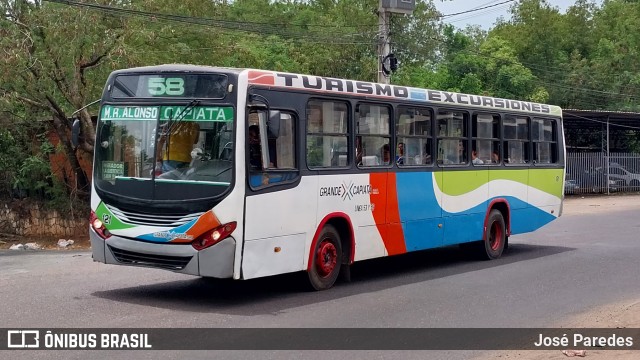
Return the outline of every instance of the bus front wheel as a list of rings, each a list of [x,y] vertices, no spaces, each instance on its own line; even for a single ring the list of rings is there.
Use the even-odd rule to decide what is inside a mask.
[[[325,225],[319,236],[313,251],[312,262],[308,271],[308,275],[311,286],[316,290],[325,290],[331,288],[334,284],[339,274],[342,261],[342,251],[340,237],[336,229],[331,225]]]
[[[483,243],[484,245],[484,257],[490,260],[499,258],[502,254],[505,247],[507,237],[506,236],[506,229],[504,217],[500,211],[496,209],[492,209],[487,220],[487,226]]]

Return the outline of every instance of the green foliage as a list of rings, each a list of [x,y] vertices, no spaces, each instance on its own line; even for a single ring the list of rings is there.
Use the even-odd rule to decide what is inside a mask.
[[[640,27],[640,3],[636,1],[612,0],[604,1],[600,7],[592,0],[578,0],[563,15],[546,0],[523,0],[511,8],[512,20],[499,23],[488,35],[508,39],[523,65],[527,66],[549,93],[549,102],[567,108],[639,111],[640,92],[636,78],[640,70],[640,38],[638,31]]]
[[[79,157],[92,151],[94,129],[90,117],[98,112],[96,107],[80,113],[85,141],[76,152],[64,140],[55,148],[36,149],[34,144],[45,144],[33,135],[45,132],[33,120],[45,120],[49,130],[64,136],[70,129],[69,114],[100,96],[107,76],[111,71],[122,68],[170,63],[186,63],[217,66],[258,68],[371,81],[377,78],[378,0],[278,0],[200,1],[146,0],[131,2],[112,0],[90,0],[86,2],[121,8],[126,12],[114,13],[50,2],[19,0],[0,0],[0,92],[0,192],[5,195],[16,191],[37,192],[51,199],[68,198],[72,188],[56,182],[47,166],[47,154],[54,152],[66,155],[71,166],[78,171]],[[409,16],[393,15],[391,19],[391,46],[401,65],[391,80],[396,84],[551,103],[570,108],[640,111],[640,1],[607,0],[600,5],[591,0],[579,0],[563,14],[547,0],[523,0],[513,3],[510,20],[503,20],[487,33],[477,26],[461,30],[441,24],[432,0],[418,1],[416,11]],[[146,11],[147,15],[130,13],[125,11]],[[168,19],[169,14],[182,17]]]
[[[37,134],[42,132],[42,128],[40,124],[27,121],[17,114],[24,111],[19,107],[15,107],[10,111],[0,112],[0,197],[10,197],[14,192],[14,183],[20,168],[25,160],[29,155],[38,151],[35,144],[35,139]]]
[[[544,95],[546,91],[538,85],[538,80],[529,69],[519,61],[515,51],[509,42],[497,36],[484,37],[483,33],[473,32],[471,28],[466,32],[454,30],[450,25],[444,28],[444,36],[443,61],[437,66],[434,87],[452,91],[524,100],[536,99],[541,100],[547,100]]]
[[[44,197],[48,188],[49,188],[52,183],[52,177],[50,165],[43,157],[36,155],[27,157],[19,168],[13,183],[13,187],[20,192],[26,192],[26,194],[30,196],[37,195]]]

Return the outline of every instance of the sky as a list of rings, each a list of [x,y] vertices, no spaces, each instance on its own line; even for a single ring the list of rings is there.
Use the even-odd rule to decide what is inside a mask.
[[[514,2],[511,2],[475,12],[444,18],[445,22],[453,25],[459,28],[464,28],[468,25],[480,25],[483,29],[487,30],[491,28],[500,16],[507,18],[509,17],[508,11]],[[442,14],[450,14],[469,10],[478,7],[482,7],[504,2],[505,0],[447,0],[433,0],[436,7]],[[561,12],[565,12],[567,8],[575,3],[575,0],[548,0],[548,2],[554,6],[559,8]]]

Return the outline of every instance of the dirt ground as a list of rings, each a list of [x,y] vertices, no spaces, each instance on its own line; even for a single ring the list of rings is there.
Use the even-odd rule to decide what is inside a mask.
[[[640,194],[628,195],[614,194],[616,195],[604,196],[569,196],[565,198],[563,209],[563,216],[568,216],[610,211],[620,211],[635,208],[640,210]]]
[[[64,238],[66,240],[72,239],[74,244],[61,249],[57,244],[59,239],[64,239],[61,237],[25,237],[4,233],[0,233],[0,249],[8,249],[15,244],[22,244],[35,242],[37,244],[44,250],[58,250],[62,251],[69,250],[85,250],[90,249],[90,242],[88,238]]]

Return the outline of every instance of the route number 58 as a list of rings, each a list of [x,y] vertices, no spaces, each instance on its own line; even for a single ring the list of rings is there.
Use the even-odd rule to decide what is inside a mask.
[[[184,94],[184,79],[180,78],[148,78],[148,91],[150,95],[157,96],[167,95],[170,96],[179,96]]]

